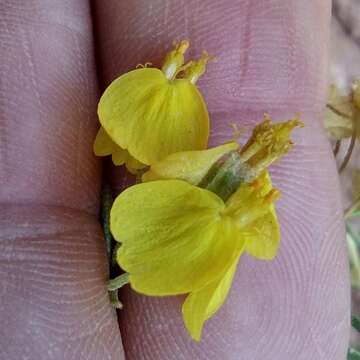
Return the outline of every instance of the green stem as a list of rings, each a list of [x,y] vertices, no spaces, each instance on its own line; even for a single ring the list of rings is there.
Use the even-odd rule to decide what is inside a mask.
[[[350,160],[353,150],[355,146],[356,138],[356,133],[355,129],[354,129],[352,134],[349,146],[346,154],[341,165],[340,164],[339,173],[340,173],[345,169],[347,165]]]
[[[345,218],[346,219],[352,216],[353,213],[360,208],[360,195],[355,201],[349,208],[345,210],[344,214]]]
[[[108,281],[107,286],[108,290],[111,291],[117,290],[129,283],[129,275],[128,273],[124,273]]]
[[[360,241],[359,236],[357,232],[350,223],[351,222],[347,222],[349,221],[345,222],[346,231],[350,234],[351,237],[354,241],[358,249],[359,247],[360,249]]]
[[[240,156],[238,152],[234,151],[228,155],[225,159],[221,159],[216,163],[213,166],[205,177],[198,186],[206,189],[216,194],[225,201],[237,190],[239,186],[244,180],[249,173],[249,169],[247,165],[241,161]]]
[[[341,144],[341,140],[337,140],[335,144],[334,150],[333,151],[334,157],[336,157],[340,149]]]
[[[105,240],[106,244],[106,248],[109,261],[110,263],[112,255],[113,239],[110,229],[110,211],[113,203],[113,199],[111,190],[109,185],[105,184],[102,191],[102,195],[101,202],[102,206],[101,211],[102,222]]]
[[[360,319],[353,315],[352,314],[351,321],[352,327],[358,331],[360,334]]]
[[[355,146],[356,139],[358,131],[359,122],[358,120],[360,116],[360,110],[355,108],[353,116],[353,125],[352,134],[349,146],[347,152],[341,165],[339,169],[339,173],[340,173],[345,169],[347,165],[350,160],[353,150]]]
[[[123,307],[122,303],[119,301],[118,294],[118,289],[117,289],[113,291],[109,291],[110,301],[111,304],[114,308],[118,309],[122,309]]]
[[[114,269],[115,269],[116,265],[117,265],[117,261],[116,259],[117,253],[121,245],[120,243],[116,243],[113,248],[111,259],[111,268]]]
[[[356,350],[352,348],[349,348],[348,350],[347,359],[350,360],[360,360],[360,353]]]

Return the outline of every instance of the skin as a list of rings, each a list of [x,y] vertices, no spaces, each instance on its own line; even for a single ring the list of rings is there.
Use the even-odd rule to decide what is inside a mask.
[[[348,266],[337,175],[331,152],[320,122],[325,96],[330,5],[329,1],[196,1],[124,1],[112,0],[92,2],[92,13],[86,0],[52,2],[48,0],[3,0],[0,5],[0,264],[0,359],[199,359],[334,360],[345,359],[349,329],[349,297]],[[286,158],[272,168],[273,182],[283,192],[277,206],[282,229],[282,246],[274,262],[261,262],[246,256],[242,258],[229,298],[217,315],[205,325],[202,343],[192,342],[183,327],[180,312],[181,298],[151,298],[138,295],[127,288],[120,294],[125,307],[117,318],[109,303],[105,287],[107,266],[101,230],[97,219],[101,172],[100,161],[92,155],[92,145],[97,129],[96,107],[100,91],[115,77],[141,63],[152,61],[157,65],[174,38],[189,38],[193,47],[188,56],[197,56],[203,48],[218,57],[218,62],[210,64],[207,72],[198,84],[209,106],[212,124],[211,145],[219,144],[232,136],[231,121],[243,129],[257,123],[265,110],[276,119],[286,119],[299,110],[307,127],[295,133],[296,146]],[[108,169],[109,180],[119,189],[131,180],[123,176],[123,171]]]

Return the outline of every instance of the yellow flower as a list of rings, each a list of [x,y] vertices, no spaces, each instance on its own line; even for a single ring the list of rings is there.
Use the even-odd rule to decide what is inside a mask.
[[[203,99],[195,84],[199,77],[204,73],[206,65],[210,58],[206,51],[198,61],[191,61],[184,65],[184,54],[190,44],[185,39],[175,46],[174,50],[168,53],[161,69],[145,67],[131,71],[114,80],[105,91],[100,100],[98,107],[99,120],[102,126],[96,139],[94,146],[95,153],[100,156],[117,153],[114,160],[118,157],[122,160],[116,163],[127,163],[134,157],[142,166],[150,165],[172,153],[180,151],[204,149],[207,145],[209,129],[209,122],[207,109]]]
[[[122,243],[117,253],[117,262],[129,275],[129,281],[133,289],[146,295],[157,296],[188,294],[182,308],[184,323],[190,334],[196,340],[200,340],[204,322],[217,311],[226,299],[240,256],[244,251],[260,259],[272,259],[276,254],[280,239],[279,225],[273,203],[281,193],[272,187],[270,177],[266,169],[268,165],[287,152],[292,145],[289,136],[292,129],[301,123],[296,119],[273,125],[267,117],[264,122],[257,126],[248,142],[240,152],[236,143],[232,142],[209,150],[176,153],[153,165],[143,178],[150,181],[130,187],[117,197],[113,205],[110,216],[110,226],[115,239]]]

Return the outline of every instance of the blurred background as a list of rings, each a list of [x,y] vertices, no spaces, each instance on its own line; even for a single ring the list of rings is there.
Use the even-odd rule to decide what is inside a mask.
[[[334,0],[331,28],[329,77],[331,83],[335,83],[343,94],[348,93],[353,80],[360,77],[360,0]],[[353,216],[347,220],[347,230],[348,246],[355,245],[352,250],[357,252],[354,256],[350,248],[352,283],[352,313],[360,317],[360,220],[360,216]],[[344,209],[348,209],[356,200],[360,186],[360,147],[360,143],[357,139],[349,164],[340,175],[340,179],[342,190]],[[341,140],[341,145],[336,159],[339,167],[347,151],[350,139]],[[351,346],[360,351],[360,335],[357,331],[353,330],[351,340]]]

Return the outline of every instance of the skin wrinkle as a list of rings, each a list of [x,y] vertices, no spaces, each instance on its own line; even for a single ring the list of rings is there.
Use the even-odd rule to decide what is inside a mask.
[[[328,34],[330,11],[330,2],[230,1],[217,2],[192,0],[181,4],[169,0],[163,8],[161,0],[152,2],[150,10],[148,3],[139,0],[122,3],[113,0],[104,5],[99,1],[95,7],[95,16],[103,79],[105,85],[121,73],[133,68],[135,64],[160,59],[173,39],[189,38],[191,42],[189,57],[198,54],[204,49],[218,57],[218,62],[209,64],[207,72],[198,83],[209,107],[212,124],[211,145],[216,145],[232,137],[231,122],[250,128],[260,120],[265,110],[275,119],[283,120],[293,116],[296,111],[302,112],[306,127],[296,132],[294,137],[297,145],[288,156],[271,170],[275,186],[281,189],[282,196],[277,205],[282,228],[282,244],[277,258],[272,262],[261,262],[245,256],[241,259],[230,296],[218,314],[206,324],[201,344],[196,344],[191,341],[183,326],[180,313],[181,298],[152,298],[138,295],[127,288],[121,293],[125,309],[120,313],[120,323],[127,359],[150,359],[150,354],[156,354],[156,359],[247,359],[286,360],[290,358],[306,360],[316,357],[322,360],[345,359],[349,328],[349,298],[348,267],[338,188],[338,179],[329,146],[319,121],[325,97]],[[122,172],[116,169],[111,181],[124,183]],[[187,31],[183,26],[186,13]],[[151,10],[152,18],[146,15]],[[145,19],[141,24],[136,19]],[[122,14],[122,23],[118,14]]]
[[[62,22],[60,15],[53,23],[42,21],[43,15],[36,13],[36,9],[49,5],[48,1],[30,1],[34,8],[31,19],[22,20],[27,9],[17,8],[17,2],[3,4],[0,8],[3,14],[0,24],[2,41],[0,47],[2,58],[0,72],[2,80],[0,85],[1,125],[4,130],[0,147],[2,163],[0,177],[1,190],[0,195],[0,202],[37,203],[60,205],[83,209],[93,213],[97,212],[98,200],[99,176],[99,162],[92,154],[92,142],[98,126],[96,120],[97,91],[92,39],[89,32],[88,6],[82,1],[76,1],[75,8],[84,9],[84,16],[71,15],[71,6],[68,1],[64,5],[65,23],[77,22],[77,30],[70,30],[69,26],[59,26]],[[53,122],[57,124],[55,137]],[[23,176],[25,170],[28,176]],[[82,36],[79,32],[82,27]]]
[[[65,351],[68,355],[67,359],[122,359],[121,344],[115,314],[111,308],[104,283],[107,277],[107,262],[105,256],[102,232],[94,218],[86,213],[65,208],[22,206],[14,205],[1,212],[0,221],[0,228],[7,230],[0,235],[0,289],[7,289],[0,292],[1,299],[0,312],[4,331],[1,337],[1,347],[10,359],[19,357],[15,354],[30,345],[33,356],[38,353],[38,359],[62,359]],[[78,348],[81,348],[81,356],[75,356]],[[27,334],[26,341],[21,339]],[[33,349],[32,344],[38,344]],[[26,229],[26,238],[23,230]],[[33,256],[37,253],[42,256]],[[118,341],[113,341],[114,336]]]
[[[49,0],[3,0],[0,5],[0,249],[0,359],[77,360],[124,360],[120,333],[115,312],[111,307],[105,285],[108,273],[103,236],[96,216],[99,205],[100,165],[92,152],[92,145],[98,126],[96,116],[98,96],[89,4],[84,0],[54,2]]]

